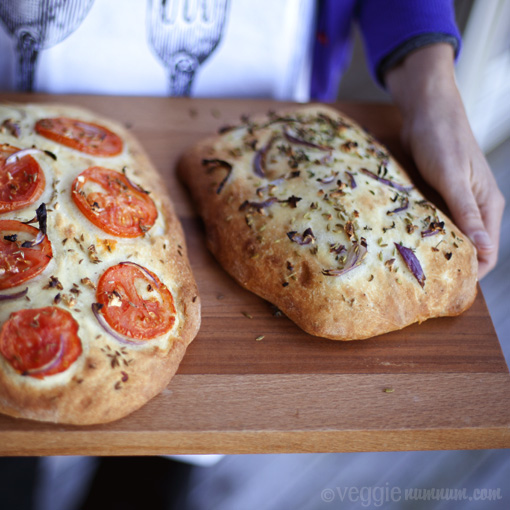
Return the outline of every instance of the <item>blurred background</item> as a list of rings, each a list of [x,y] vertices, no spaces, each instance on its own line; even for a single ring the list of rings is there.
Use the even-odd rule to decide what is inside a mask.
[[[485,450],[480,451],[398,452],[332,454],[252,455],[225,456],[219,460],[211,458],[212,466],[198,466],[193,469],[186,507],[195,510],[279,510],[283,509],[308,510],[331,508],[454,509],[483,509],[506,510],[510,508],[510,450]],[[457,66],[457,78],[476,137],[485,153],[509,205],[510,198],[510,2],[503,0],[456,0],[457,20],[463,34],[463,50]],[[0,510],[28,508],[27,494],[19,487],[15,498],[10,500],[3,496],[19,473],[36,482],[35,510],[74,510],[86,493],[98,459],[83,457],[49,457],[36,463],[31,459],[0,459],[1,474],[0,481]],[[498,266],[481,283],[482,288],[508,365],[510,361],[510,217],[507,206],[504,217]],[[342,496],[342,487],[393,489],[422,488],[466,489],[468,496],[476,489],[501,489],[495,499],[479,501],[382,501],[373,497],[353,502]],[[388,95],[373,83],[364,62],[362,43],[357,35],[352,63],[342,82],[338,96],[340,101],[389,101]]]

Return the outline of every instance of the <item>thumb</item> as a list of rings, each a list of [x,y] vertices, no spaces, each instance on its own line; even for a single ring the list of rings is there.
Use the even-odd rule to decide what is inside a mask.
[[[485,227],[481,212],[470,186],[468,182],[458,183],[453,183],[449,182],[442,194],[451,212],[452,218],[458,227],[469,237],[476,247],[479,255],[488,254],[494,251],[495,247]]]

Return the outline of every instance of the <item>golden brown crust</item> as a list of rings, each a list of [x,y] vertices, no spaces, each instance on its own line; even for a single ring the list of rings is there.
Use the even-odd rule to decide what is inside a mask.
[[[179,164],[179,174],[190,190],[205,223],[208,246],[221,264],[241,285],[276,305],[303,329],[313,335],[340,340],[351,340],[371,337],[434,317],[460,314],[473,303],[476,293],[477,269],[476,253],[471,243],[442,212],[426,201],[416,189],[405,190],[411,183],[409,177],[385,149],[355,123],[332,108],[312,105],[298,110],[249,119],[241,126],[202,141],[184,155]],[[423,288],[398,251],[395,242],[413,250],[426,277]],[[349,260],[355,260],[356,242],[361,263],[343,274]],[[264,158],[262,174],[257,158]],[[363,259],[363,242],[368,250]]]
[[[33,146],[51,151],[57,155],[57,162],[43,156],[37,159],[44,171],[48,188],[37,203],[23,210],[1,215],[1,219],[17,219],[22,221],[32,218],[39,202],[46,202],[48,210],[48,236],[52,244],[54,257],[44,272],[20,288],[28,287],[28,299],[4,302],[0,312],[0,323],[4,323],[13,311],[23,308],[36,308],[53,305],[57,294],[70,296],[74,299],[61,299],[58,305],[71,313],[79,325],[78,334],[82,341],[83,353],[66,372],[41,379],[17,374],[0,354],[0,411],[11,416],[47,421],[80,425],[103,423],[118,419],[137,409],[165,388],[175,373],[188,345],[197,334],[200,323],[200,301],[196,284],[190,269],[183,231],[170,199],[164,192],[165,185],[135,138],[120,125],[86,110],[58,105],[10,105],[0,105],[0,120],[11,118],[21,127],[21,136],[17,139],[8,132],[0,133],[1,141],[22,148]],[[134,345],[120,343],[100,327],[91,310],[99,277],[107,268],[125,260],[135,262],[155,273],[171,292],[177,312],[176,324],[169,333],[153,340]],[[77,175],[95,164],[119,171],[125,170],[129,178],[149,192],[158,209],[158,220],[142,238],[123,239],[104,233],[83,217],[71,199],[70,184]],[[37,118],[67,116],[104,125],[122,137],[125,148],[120,155],[108,158],[96,158],[64,147],[35,134],[32,127]],[[53,275],[61,283],[62,289],[53,288],[47,284]],[[79,293],[68,293],[73,286],[79,289]],[[87,277],[89,284],[82,284]]]

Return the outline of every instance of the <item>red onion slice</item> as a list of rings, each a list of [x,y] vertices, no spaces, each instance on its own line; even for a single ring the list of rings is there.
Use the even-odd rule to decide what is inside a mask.
[[[142,193],[149,195],[150,193],[151,192],[144,189],[139,185],[134,182],[128,177],[126,172],[124,168],[122,172],[129,185],[132,187],[136,190]]]
[[[287,232],[288,238],[293,242],[295,242],[300,245],[307,245],[313,243],[316,239],[311,228],[307,228],[302,235],[295,231]]]
[[[317,179],[317,181],[321,183],[326,185],[331,183],[335,180],[336,176],[334,175],[333,175],[326,177]]]
[[[42,374],[58,366],[61,362],[65,351],[66,343],[65,339],[61,334],[60,336],[59,349],[53,359],[41,367],[39,367],[34,369],[26,370],[23,375],[29,375],[33,376],[37,375]]]
[[[265,162],[267,154],[278,137],[275,135],[269,140],[267,144],[256,152],[253,161],[253,167],[254,173],[260,177],[265,177],[266,173],[266,162]]]
[[[330,244],[330,253],[335,253],[339,255],[344,252],[346,251],[346,250],[345,246],[341,244],[337,244],[333,243],[334,244]]]
[[[351,189],[355,189],[357,186],[357,184],[355,180],[354,175],[350,172],[346,171],[345,173],[348,175],[349,179],[349,184],[351,188]]]
[[[418,259],[412,250],[398,243],[394,243],[398,251],[399,252],[408,268],[412,273],[422,288],[424,287],[426,278],[420,263]]]
[[[39,230],[44,234],[46,234],[47,230],[47,212],[46,205],[43,201],[38,208],[36,210],[36,215],[39,225]]]
[[[366,256],[368,251],[366,242],[363,237],[360,242],[354,241],[350,248],[348,249],[347,254],[345,265],[342,269],[325,269],[321,272],[326,276],[341,276],[355,268],[360,266]]]
[[[439,231],[437,230],[428,229],[426,230],[421,232],[421,237],[423,238],[433,236],[439,233]]]
[[[10,133],[10,134],[16,138],[19,138],[21,131],[20,127],[17,123],[12,121],[12,119],[7,119],[2,123],[1,127],[7,129]]]
[[[18,299],[24,297],[28,292],[28,287],[22,291],[17,292],[12,294],[0,295],[0,301],[4,301]]]
[[[421,236],[422,238],[432,236],[438,234],[438,233],[445,234],[444,227],[444,222],[435,222],[435,221],[430,223],[429,228],[426,230],[421,232]]]
[[[100,311],[103,307],[103,305],[99,303],[92,303],[91,308],[97,320],[106,333],[113,337],[120,342],[126,344],[132,345],[136,345],[139,343],[132,339],[117,332],[109,325],[103,315]]]
[[[24,248],[32,248],[42,243],[46,237],[47,225],[47,214],[46,205],[43,201],[39,206],[36,211],[36,218],[39,224],[39,231],[35,239],[31,241],[27,241],[23,242],[21,246]],[[27,224],[32,223],[35,221],[31,220],[23,223]]]
[[[21,246],[24,248],[32,248],[42,243],[46,236],[42,231],[39,231],[36,237],[33,241],[27,241],[23,242]]]
[[[43,201],[39,206],[36,211],[36,217],[39,224],[39,231],[36,237],[33,241],[25,241],[21,246],[24,248],[32,248],[40,244],[44,240],[46,236],[47,226],[47,212],[46,205]],[[30,223],[29,221],[24,223]]]
[[[409,205],[409,201],[407,197],[406,197],[403,202],[401,206],[393,210],[387,211],[387,215],[391,215],[396,214],[405,210],[408,209]]]
[[[360,170],[366,175],[386,185],[403,192],[408,193],[415,187],[413,185],[405,186],[388,179],[381,177],[367,169],[361,168]]]
[[[227,181],[231,175],[233,170],[233,166],[229,162],[219,159],[202,159],[202,165],[206,166],[208,172],[213,171],[219,168],[224,168],[227,170],[227,174],[217,187],[216,193],[220,194],[224,187]]]
[[[129,261],[124,261],[119,263],[119,265],[126,265],[135,267],[139,269],[146,277],[149,280],[158,288],[159,288],[159,286],[158,282],[150,272],[144,267],[136,263]]]
[[[55,160],[57,159],[56,155],[49,151],[35,148],[29,148],[27,149],[23,149],[16,152],[11,155],[6,159],[5,164],[8,165],[13,163],[19,160],[28,155],[40,154],[48,156]]]

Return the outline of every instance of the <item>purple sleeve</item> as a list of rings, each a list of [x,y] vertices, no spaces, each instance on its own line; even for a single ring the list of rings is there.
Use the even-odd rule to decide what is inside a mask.
[[[327,102],[334,101],[337,97],[340,80],[350,61],[352,46],[352,29],[356,0],[319,0],[315,42],[313,52],[310,94],[312,99]]]
[[[357,18],[364,40],[368,64],[373,76],[383,86],[383,72],[390,68],[387,63],[393,64],[397,63],[395,56],[402,58],[406,53],[424,45],[443,40],[453,45],[456,57],[460,50],[461,38],[455,19],[453,0],[359,0],[357,6]]]

